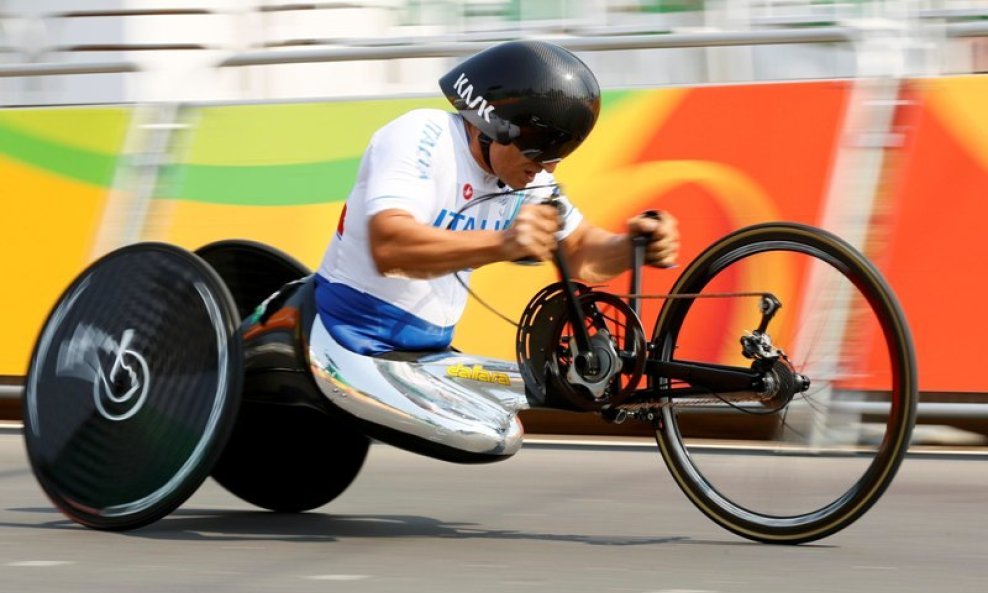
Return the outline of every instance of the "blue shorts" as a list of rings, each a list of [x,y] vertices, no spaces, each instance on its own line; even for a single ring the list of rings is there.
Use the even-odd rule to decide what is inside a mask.
[[[442,327],[428,322],[381,299],[339,283],[332,282],[317,274],[315,296],[320,319],[334,340],[353,352],[366,355],[374,355],[394,351],[438,351],[447,349],[451,344],[454,326]]]

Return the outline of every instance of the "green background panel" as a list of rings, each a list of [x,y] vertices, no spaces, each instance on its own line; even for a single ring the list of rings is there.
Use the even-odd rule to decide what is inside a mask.
[[[109,186],[115,173],[118,154],[122,147],[130,117],[130,110],[121,108],[98,108],[94,109],[59,109],[0,110],[0,153],[12,159],[56,175],[99,186]]]

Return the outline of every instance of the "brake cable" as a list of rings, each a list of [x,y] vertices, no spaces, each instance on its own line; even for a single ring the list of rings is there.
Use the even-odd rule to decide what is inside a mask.
[[[641,294],[643,293],[613,294],[617,297],[627,299],[645,299],[652,300],[730,298],[753,297],[764,297],[767,293],[759,292],[722,292],[715,293]],[[482,203],[514,194],[519,194],[536,189],[560,189],[560,184],[545,184],[543,185],[533,186],[520,190],[512,190],[484,194],[467,203],[456,212],[452,219],[446,226],[445,230],[450,230],[453,223],[467,210]],[[473,291],[460,275],[462,271],[457,271],[452,274],[472,298],[489,311],[512,326],[518,329],[518,323],[503,314]],[[591,290],[604,285],[590,286]]]
[[[500,192],[494,192],[482,195],[468,202],[456,212],[452,219],[446,226],[445,230],[451,230],[451,226],[463,212],[482,203],[516,194],[522,194],[531,190],[551,188],[557,190],[560,188],[559,184],[545,184],[527,187],[521,190],[511,190]],[[496,316],[508,323],[517,329],[519,324],[496,309],[473,291],[460,275],[463,271],[456,271],[453,274],[457,281],[467,292],[470,296],[485,308]],[[523,201],[524,196],[520,196]]]

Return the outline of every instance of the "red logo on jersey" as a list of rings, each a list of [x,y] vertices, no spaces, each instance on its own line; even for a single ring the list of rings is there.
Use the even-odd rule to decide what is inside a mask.
[[[344,232],[346,212],[347,210],[347,204],[345,203],[339,218],[337,230],[336,234],[339,236],[342,236]]]
[[[465,200],[469,200],[473,197],[474,193],[473,188],[471,184],[467,183],[468,184],[464,184],[462,193]]]

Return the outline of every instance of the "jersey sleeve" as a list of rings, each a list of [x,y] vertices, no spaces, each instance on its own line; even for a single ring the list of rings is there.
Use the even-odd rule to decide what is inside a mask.
[[[575,230],[584,219],[582,212],[574,206],[562,190],[556,183],[554,176],[545,170],[536,176],[525,200],[529,202],[539,202],[551,198],[556,199],[562,206],[562,227],[556,234],[557,240],[563,240]]]
[[[584,219],[582,212],[573,205],[565,195],[561,195],[559,199],[563,206],[563,226],[557,233],[557,240],[563,240],[575,230]]]
[[[442,154],[445,143],[449,142],[449,129],[441,120],[423,111],[413,111],[393,121],[377,132],[372,139],[365,158],[370,159],[370,174],[367,179],[366,200],[366,215],[370,217],[386,209],[398,209],[410,212],[419,222],[430,222],[437,207],[440,194],[438,183],[441,167],[448,166],[449,157]]]

